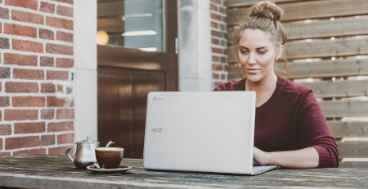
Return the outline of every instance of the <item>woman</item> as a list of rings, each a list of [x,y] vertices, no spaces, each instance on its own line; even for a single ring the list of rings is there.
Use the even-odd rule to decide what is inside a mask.
[[[266,1],[252,5],[250,17],[245,19],[241,24],[234,36],[234,41],[236,52],[236,57],[241,66],[246,78],[236,82],[231,82],[219,85],[214,91],[239,90],[256,91],[256,107],[254,153],[254,164],[259,165],[278,165],[285,168],[304,168],[327,167],[338,167],[339,162],[337,145],[329,130],[325,117],[311,90],[307,88],[291,82],[275,74],[274,68],[276,62],[282,55],[287,38],[283,28],[280,22],[283,12],[281,8],[274,4]]]

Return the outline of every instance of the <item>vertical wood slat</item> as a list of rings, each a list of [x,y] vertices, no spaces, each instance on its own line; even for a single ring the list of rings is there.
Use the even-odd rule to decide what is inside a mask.
[[[364,0],[332,0],[334,1],[326,0],[321,1],[307,1],[296,3],[280,4],[280,7],[284,10],[285,14],[284,18],[281,20],[284,21],[301,20],[319,18],[325,18],[341,16],[353,16],[357,15],[368,14],[368,1]],[[239,21],[246,16],[249,16],[250,12],[250,8],[227,10],[227,16],[228,25],[239,25]]]

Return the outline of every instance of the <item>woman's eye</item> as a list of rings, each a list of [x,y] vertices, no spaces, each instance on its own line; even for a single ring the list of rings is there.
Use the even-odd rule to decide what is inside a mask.
[[[239,51],[243,54],[245,54],[249,51],[242,50]]]
[[[264,54],[268,51],[259,51],[259,54]]]

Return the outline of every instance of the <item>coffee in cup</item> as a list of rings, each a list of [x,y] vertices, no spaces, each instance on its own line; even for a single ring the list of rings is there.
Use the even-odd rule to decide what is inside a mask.
[[[124,148],[118,147],[99,147],[95,149],[96,158],[98,163],[101,168],[118,168],[120,164],[124,154]]]

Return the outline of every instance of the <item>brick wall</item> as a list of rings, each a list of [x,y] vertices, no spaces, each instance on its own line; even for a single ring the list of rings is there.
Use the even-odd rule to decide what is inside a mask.
[[[213,76],[212,88],[216,87],[220,84],[228,81],[228,74],[227,69],[228,71],[227,52],[227,29],[226,31],[227,25],[226,4],[226,0],[210,0],[211,20],[211,37],[212,45],[211,43],[212,51],[212,78]]]
[[[71,146],[74,141],[74,112],[73,89],[74,65],[73,32],[73,0],[0,0],[0,157],[32,153],[58,155],[64,155],[66,148]]]

